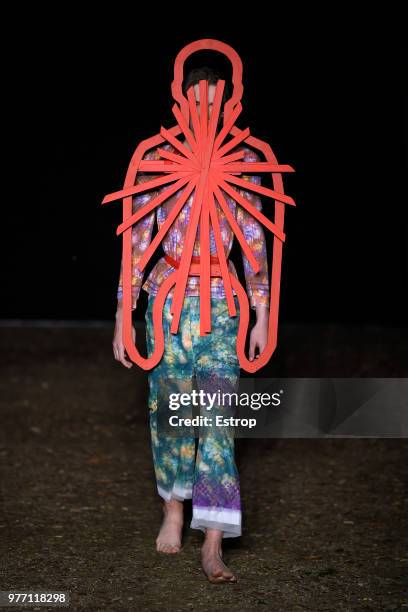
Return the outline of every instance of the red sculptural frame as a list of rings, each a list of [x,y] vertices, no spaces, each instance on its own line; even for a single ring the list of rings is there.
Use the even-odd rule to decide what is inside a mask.
[[[240,367],[249,372],[254,372],[266,365],[276,348],[278,323],[282,253],[285,204],[295,206],[294,199],[284,194],[282,172],[295,172],[291,166],[279,164],[269,144],[250,135],[249,129],[240,130],[235,123],[242,110],[240,101],[243,93],[241,59],[231,46],[213,39],[200,39],[184,47],[176,57],[171,93],[176,103],[172,108],[177,124],[170,129],[161,128],[160,133],[141,142],[137,147],[129,164],[123,189],[107,195],[101,204],[123,199],[123,221],[115,233],[123,235],[123,341],[129,358],[143,369],[149,370],[156,366],[163,356],[164,340],[162,324],[163,306],[169,291],[175,286],[171,306],[172,320],[170,332],[177,334],[188,276],[192,274],[200,276],[200,336],[211,332],[211,308],[210,275],[222,276],[230,316],[237,316],[232,288],[236,291],[240,306],[239,325],[236,348]],[[149,358],[141,356],[132,338],[131,282],[132,274],[132,225],[182,188],[182,193],[168,217],[151,242],[137,266],[142,272],[194,189],[189,223],[179,267],[164,280],[155,297],[153,305],[154,349]],[[251,362],[245,356],[245,343],[249,321],[249,303],[245,289],[229,270],[222,242],[215,200],[222,209],[254,272],[259,272],[259,266],[224,198],[221,188],[274,234],[271,268],[271,285],[267,344],[258,358]],[[217,82],[211,115],[208,119],[208,82],[203,80],[199,82],[200,112],[198,116],[193,87],[188,88],[186,99],[182,91],[184,63],[190,55],[201,50],[212,50],[222,53],[232,62],[233,95],[224,105],[223,128],[216,134],[225,83],[222,79]],[[275,215],[273,223],[234,188],[234,185],[269,198],[275,201]],[[133,214],[132,197],[153,188],[174,183]],[[267,161],[246,163],[239,161],[244,155],[243,151],[228,153],[243,142],[264,154]],[[253,172],[271,172],[273,190],[244,180],[238,175]],[[181,156],[158,148],[162,160],[148,161],[143,159],[147,150],[167,142],[172,144]],[[210,221],[214,233],[219,263],[213,265],[210,260]],[[200,264],[192,263],[192,254],[197,231],[200,221]],[[163,176],[140,184],[135,183],[139,171],[156,173]],[[180,133],[184,135],[191,148],[191,152],[177,137]],[[190,115],[193,129],[189,127]]]

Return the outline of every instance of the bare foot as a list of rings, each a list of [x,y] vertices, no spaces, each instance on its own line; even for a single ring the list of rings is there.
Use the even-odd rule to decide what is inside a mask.
[[[211,583],[237,582],[237,578],[222,560],[221,542],[216,541],[206,540],[201,550],[202,569]]]
[[[164,519],[156,541],[156,550],[160,552],[169,553],[175,553],[180,552],[181,546],[181,536],[183,524],[183,502],[179,501],[175,499],[171,499],[169,502],[165,501],[163,507]]]

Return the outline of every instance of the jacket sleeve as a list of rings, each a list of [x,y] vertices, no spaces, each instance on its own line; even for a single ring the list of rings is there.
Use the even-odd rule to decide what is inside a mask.
[[[269,306],[270,297],[267,254],[264,230],[262,224],[240,205],[238,203],[237,210],[237,222],[244,235],[249,247],[254,255],[260,267],[259,273],[255,274],[244,252],[242,251],[243,262],[247,291],[250,305],[254,310],[259,304]],[[247,199],[260,211],[262,210],[262,204],[260,196],[253,192],[240,189],[241,195]],[[260,157],[255,152],[251,151],[245,155],[244,162],[260,161]],[[242,179],[253,182],[258,185],[261,185],[261,177],[253,175],[242,175]]]
[[[156,211],[153,210],[143,217],[136,223],[132,227],[132,257],[131,268],[132,272],[131,281],[132,311],[136,309],[138,298],[143,281],[144,271],[142,272],[138,269],[137,265],[151,241]],[[132,211],[134,213],[158,195],[158,190],[153,191],[149,191],[133,197],[132,206]],[[118,306],[123,301],[123,258],[122,256],[117,294]],[[135,183],[137,184],[152,180],[156,175],[140,172]],[[143,160],[156,159],[153,153],[145,153]]]

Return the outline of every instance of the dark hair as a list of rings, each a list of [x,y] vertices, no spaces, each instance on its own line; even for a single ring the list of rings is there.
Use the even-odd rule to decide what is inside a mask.
[[[187,92],[190,87],[199,84],[199,80],[207,80],[209,84],[215,85],[219,79],[224,80],[224,78],[221,73],[217,70],[206,65],[191,69],[188,73],[183,82],[182,89],[183,93],[187,98]],[[221,103],[222,108],[232,95],[230,82],[226,79],[225,79],[225,83],[223,95]],[[220,115],[217,131],[222,125],[222,112]]]

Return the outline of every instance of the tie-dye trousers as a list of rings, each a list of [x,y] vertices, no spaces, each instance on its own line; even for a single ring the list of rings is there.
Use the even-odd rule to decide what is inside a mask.
[[[180,393],[189,393],[193,390],[214,393],[220,391],[227,393],[236,390],[239,382],[240,368],[236,350],[236,342],[239,320],[239,300],[234,296],[237,315],[230,318],[225,298],[211,297],[211,332],[201,337],[199,333],[200,311],[200,296],[188,296],[184,298],[178,333],[172,335],[170,328],[172,317],[170,310],[171,299],[169,295],[164,303],[163,326],[165,347],[162,359],[148,375],[149,387],[149,417],[152,453],[158,493],[164,499],[192,499],[192,516],[191,527],[205,532],[206,528],[221,529],[224,538],[241,536],[241,506],[239,477],[234,456],[234,429],[229,425],[214,425],[216,416],[228,416],[232,414],[226,402],[216,403],[208,411],[208,405],[199,404],[198,413],[211,418],[213,424],[198,429],[186,428],[177,429],[169,425],[169,418],[177,412],[169,409],[169,395],[176,390]],[[148,356],[152,353],[154,346],[154,336],[152,316],[153,296],[150,295],[145,317]],[[178,416],[192,416],[191,406],[177,411]]]

